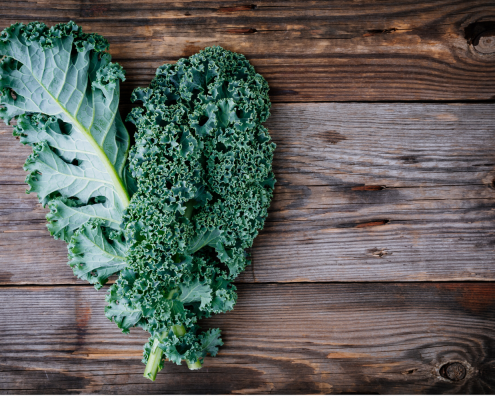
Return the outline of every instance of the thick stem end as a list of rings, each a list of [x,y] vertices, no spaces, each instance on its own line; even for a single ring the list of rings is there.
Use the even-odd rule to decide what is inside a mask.
[[[202,368],[202,364],[201,364],[200,360],[198,360],[194,363],[190,363],[190,362],[186,360],[187,365],[190,370],[197,370]]]
[[[158,339],[155,339],[153,345],[143,376],[153,381],[155,381],[157,373],[161,370],[160,364],[163,354],[163,350],[157,345],[160,343]]]

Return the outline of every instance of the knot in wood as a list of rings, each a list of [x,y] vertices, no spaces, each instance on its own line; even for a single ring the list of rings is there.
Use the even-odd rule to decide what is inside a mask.
[[[440,375],[443,377],[452,381],[459,381],[465,378],[466,374],[466,369],[464,365],[458,362],[452,362],[454,363],[450,363],[446,364],[440,368]]]
[[[495,53],[495,28],[481,33],[475,40],[473,44],[477,52],[484,54],[490,54]]]

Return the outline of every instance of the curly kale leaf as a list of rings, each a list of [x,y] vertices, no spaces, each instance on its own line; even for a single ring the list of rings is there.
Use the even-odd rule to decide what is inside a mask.
[[[142,311],[142,316],[136,324],[151,333],[150,341],[145,347],[146,377],[153,379],[163,364],[163,356],[179,364],[184,359],[193,370],[200,367],[207,353],[215,355],[221,342],[218,329],[202,334],[197,321],[213,314],[233,310],[237,297],[232,282],[248,263],[246,250],[263,227],[273,192],[274,176],[272,170],[274,145],[266,128],[261,125],[269,116],[268,84],[254,69],[244,56],[218,47],[207,48],[190,58],[159,67],[150,87],[135,89],[132,100],[142,102],[144,106],[133,109],[127,119],[136,125],[136,143],[130,150],[130,170],[137,183],[137,190],[125,212],[123,224],[128,244],[127,261],[136,278],[131,282],[121,276],[110,291],[117,294],[106,316],[123,326],[111,310],[123,300],[127,307]]]
[[[189,246],[187,252],[191,254],[199,250],[203,247],[208,246],[214,246],[218,244],[220,239],[223,232],[218,229],[214,228],[210,230],[204,230],[198,233],[198,235],[189,242]]]
[[[109,237],[120,231],[124,209],[128,206],[135,184],[129,177],[127,157],[130,143],[129,136],[118,111],[120,83],[124,78],[124,72],[118,64],[111,64],[107,40],[96,34],[85,34],[75,23],[59,24],[51,28],[41,23],[35,22],[26,25],[17,23],[4,30],[0,35],[0,55],[4,56],[0,63],[0,116],[7,124],[14,118],[18,119],[13,134],[20,137],[22,143],[32,146],[33,152],[28,158],[24,167],[28,174],[26,181],[30,191],[36,192],[41,203],[51,208],[47,216],[49,232],[56,238],[69,242],[70,262],[76,275],[100,286],[107,281],[108,276],[120,270],[125,265],[124,242]],[[116,250],[107,254],[103,254],[111,248]]]
[[[205,282],[201,282],[198,278],[195,281],[189,284],[179,284],[180,294],[178,300],[184,304],[200,302],[200,308],[203,309],[212,302],[212,288]]]

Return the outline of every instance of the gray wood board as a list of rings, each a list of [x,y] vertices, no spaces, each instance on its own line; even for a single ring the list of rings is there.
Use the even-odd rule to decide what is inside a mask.
[[[492,0],[376,1],[269,1],[249,2],[241,0],[223,1],[145,1],[121,0],[94,3],[79,0],[39,1],[3,1],[0,16],[0,25],[2,29],[13,23],[40,20],[50,25],[71,20],[82,25],[86,32],[98,32],[110,41],[112,58],[124,66],[128,79],[123,87],[123,100],[128,101],[132,88],[148,85],[158,66],[196,53],[207,46],[219,45],[245,55],[270,84],[272,100],[279,102],[327,101],[440,100],[490,100],[495,92],[495,43],[492,39],[495,6]]]
[[[238,280],[245,282],[491,280],[495,277],[495,191],[493,185],[495,174],[494,104],[331,104],[276,104],[267,125],[277,148],[274,163],[277,182],[269,217],[252,250],[252,265]],[[11,129],[0,127],[0,154],[7,155],[0,158],[0,284],[45,284],[78,283],[68,266],[65,243],[53,240],[46,231],[45,210],[38,204],[35,194],[25,194],[23,163],[30,151],[29,147],[20,145],[11,135]]]
[[[168,362],[153,383],[142,377],[144,366],[141,362],[142,347],[149,335],[138,328],[125,335],[103,315],[105,288],[97,293],[91,286],[3,288],[0,292],[0,303],[9,305],[0,309],[0,394],[106,393],[110,394],[225,393],[495,393],[495,342],[493,336],[495,325],[495,287],[493,283],[354,284],[241,284],[238,288],[239,298],[234,311],[201,321],[202,327],[221,327],[224,344],[216,358],[207,357],[203,369],[194,372]],[[440,372],[443,366],[455,362],[462,363],[466,376],[458,381],[447,380]]]

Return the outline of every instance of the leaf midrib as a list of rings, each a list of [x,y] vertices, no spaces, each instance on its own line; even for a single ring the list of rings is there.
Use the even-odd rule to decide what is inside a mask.
[[[31,68],[30,71],[33,77],[49,96],[60,108],[73,124],[83,135],[92,146],[96,152],[97,155],[104,165],[111,179],[116,192],[122,202],[123,207],[125,208],[129,205],[130,199],[126,189],[114,166],[110,161],[106,154],[96,141],[91,134],[58,100],[58,98],[55,98],[42,83],[42,82],[38,80]],[[64,80],[63,87],[66,81]]]

